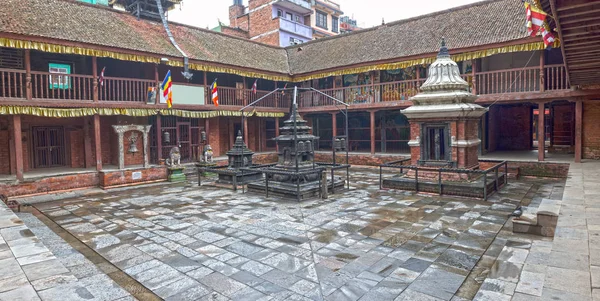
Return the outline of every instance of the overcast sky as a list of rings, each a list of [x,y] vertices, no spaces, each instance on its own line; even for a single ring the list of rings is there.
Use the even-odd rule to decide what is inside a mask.
[[[403,19],[480,1],[481,0],[423,0],[419,1],[399,0],[336,0],[340,3],[341,8],[345,15],[352,16],[358,21],[359,26],[366,27],[376,26],[381,24],[382,18],[387,22]],[[208,27],[211,28],[218,26],[218,18],[225,24],[229,24],[228,9],[234,0],[184,0],[182,9],[175,9],[169,13],[169,20],[204,28]],[[247,0],[243,1],[247,5]]]

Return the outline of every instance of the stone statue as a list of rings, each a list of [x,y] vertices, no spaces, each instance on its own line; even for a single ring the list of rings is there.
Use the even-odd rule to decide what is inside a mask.
[[[204,162],[212,162],[213,160],[213,152],[212,148],[208,143],[204,148],[203,154]]]
[[[178,166],[182,163],[180,163],[181,156],[179,147],[175,146],[170,150],[169,157],[170,158],[166,159],[166,164],[169,166]]]

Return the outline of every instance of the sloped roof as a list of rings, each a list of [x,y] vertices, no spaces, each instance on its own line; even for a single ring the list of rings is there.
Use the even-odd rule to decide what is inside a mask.
[[[144,20],[113,9],[66,0],[2,0],[2,10],[0,10],[0,30],[4,32],[86,43],[176,57],[183,57],[172,45],[161,23]],[[206,30],[174,23],[170,23],[170,28],[177,42],[191,59],[288,74],[289,71],[285,49],[268,46]]]
[[[391,23],[382,26],[309,42],[300,45],[283,48],[269,46],[207,30],[170,22],[170,28],[178,44],[191,59],[276,73],[294,75],[358,64],[425,54],[435,54],[439,48],[441,37],[445,37],[450,50],[505,42],[526,38],[523,3],[517,0],[489,0],[440,12]],[[2,0],[3,8],[0,12],[0,31],[10,33],[117,48],[174,57],[182,56],[172,45],[161,23],[136,18],[127,13],[104,7],[67,0]]]
[[[441,37],[445,37],[449,49],[467,48],[475,46],[505,42],[527,37],[525,26],[525,9],[521,1],[515,0],[488,0],[439,12],[404,20],[397,21],[373,28],[313,41],[296,46],[285,48],[288,52],[290,68],[294,74],[299,74],[332,68],[370,62],[429,53],[436,53],[440,46]]]

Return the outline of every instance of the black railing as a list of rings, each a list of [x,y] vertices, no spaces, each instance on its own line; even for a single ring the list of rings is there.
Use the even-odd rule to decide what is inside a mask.
[[[399,175],[406,175],[409,173],[404,170],[414,170],[414,191],[419,192],[419,171],[428,172],[438,172],[437,181],[437,192],[440,196],[444,194],[444,184],[442,180],[442,173],[466,174],[469,175],[480,175],[483,179],[482,191],[484,201],[487,201],[488,196],[492,193],[499,190],[500,188],[508,183],[508,170],[507,161],[483,160],[479,160],[479,162],[488,163],[498,163],[491,167],[483,170],[452,168],[435,168],[410,165],[403,165],[403,163],[412,160],[408,158],[391,162],[380,165],[380,175],[379,179],[380,189],[383,189],[383,168],[401,169]],[[493,192],[488,187],[488,178],[490,173],[493,173]],[[499,171],[501,167],[504,167],[504,174],[500,176]],[[431,184],[431,182],[422,180],[420,184]]]

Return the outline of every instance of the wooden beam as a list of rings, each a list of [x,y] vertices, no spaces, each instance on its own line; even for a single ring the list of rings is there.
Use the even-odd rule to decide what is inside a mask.
[[[600,21],[595,23],[591,22],[584,22],[578,23],[580,24],[575,23],[577,25],[569,26],[565,26],[564,23],[562,24],[564,28],[565,31],[569,31],[582,28],[587,28],[591,27],[596,26],[599,24],[600,24]],[[595,20],[593,21],[597,21],[599,20]],[[570,23],[573,24],[575,24],[574,23]]]
[[[567,5],[559,7],[557,9],[559,12],[568,10],[573,9],[589,6],[596,5],[594,4],[599,4],[598,2],[594,3],[593,1],[585,0],[581,0],[577,1],[573,0],[569,0],[570,5]],[[578,3],[576,3],[580,1],[582,2]]]
[[[587,18],[575,18],[567,20],[561,20],[561,24],[564,26],[580,22],[595,21],[599,18],[596,17],[591,17]]]
[[[575,17],[583,15],[592,14],[596,14],[600,12],[600,9],[592,9],[594,10],[589,10],[577,12],[569,13],[562,14],[559,18],[564,18]],[[552,11],[554,16],[558,16],[556,13],[555,9],[553,7]],[[551,6],[552,8],[554,5],[554,0],[550,0]]]
[[[156,129],[157,153],[157,158],[158,162],[156,163],[160,164],[163,155],[162,154],[163,145],[162,144],[162,115],[156,115]]]
[[[583,109],[583,105],[582,100],[577,100],[575,108],[575,163],[581,163],[582,157],[582,127]]]
[[[98,114],[94,115],[94,131],[95,145],[96,165],[96,169],[97,171],[101,171],[103,162],[102,162],[101,131],[100,117]]]
[[[576,42],[571,41],[568,45],[565,45],[565,49],[579,48],[588,47],[593,47],[597,48],[599,43],[599,41],[597,40],[588,40],[590,41]]]
[[[333,113],[331,113],[332,117],[332,133],[333,137],[337,136],[337,111]],[[346,134],[347,136],[347,133]]]
[[[16,177],[18,181],[24,181],[24,164],[22,136],[22,132],[21,115],[13,115],[13,121],[12,125],[14,141],[15,162],[16,170]]]
[[[94,165],[92,157],[92,142],[90,132],[91,130],[90,125],[91,121],[90,117],[86,116],[87,117],[83,117],[84,127],[83,125],[84,137],[84,142],[85,164],[85,168],[90,168]]]
[[[562,41],[561,46],[561,51],[563,58],[566,58],[564,44],[564,42],[562,34],[562,30],[560,22],[558,19],[558,15],[556,9],[555,0],[548,0],[550,3],[552,14],[552,15],[557,17],[555,21],[559,37],[559,40]],[[570,77],[569,65],[565,59],[564,62],[566,76],[566,80],[569,85],[571,84]]]
[[[590,37],[595,37],[599,35],[600,35],[600,31],[596,30],[587,30],[585,31],[581,31],[570,33],[563,33],[563,37],[567,38],[567,42],[568,41],[570,37],[576,37],[581,36]]]

